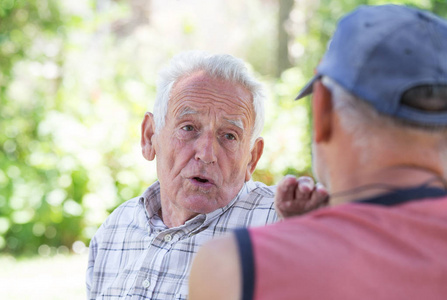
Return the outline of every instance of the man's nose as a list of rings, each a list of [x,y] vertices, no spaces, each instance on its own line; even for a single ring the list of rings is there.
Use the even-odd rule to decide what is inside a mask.
[[[196,152],[195,159],[201,161],[206,164],[210,164],[216,162],[217,158],[216,156],[218,144],[218,142],[214,134],[210,132],[208,133],[202,133],[199,137],[196,142]]]

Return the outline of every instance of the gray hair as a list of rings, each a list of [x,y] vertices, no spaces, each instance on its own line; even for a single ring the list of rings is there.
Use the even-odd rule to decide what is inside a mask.
[[[353,133],[364,124],[372,125],[371,123],[388,127],[393,127],[397,129],[422,131],[426,134],[440,135],[445,137],[447,133],[447,126],[439,125],[425,125],[409,122],[404,120],[391,117],[380,113],[370,104],[366,101],[354,95],[345,89],[334,80],[327,76],[323,76],[322,81],[323,85],[331,91],[334,108],[336,110],[344,116],[341,121],[345,128]],[[403,95],[402,102],[408,105],[416,106],[420,109],[435,111],[445,109],[447,100],[439,96],[447,92],[447,86],[444,90],[441,86],[437,88],[416,87]],[[428,94],[433,95],[433,98],[428,98]],[[420,101],[422,99],[425,101]]]
[[[250,142],[252,146],[263,130],[265,114],[264,109],[265,94],[263,85],[254,78],[248,71],[243,61],[230,55],[224,54],[211,55],[205,52],[197,51],[187,51],[179,54],[173,57],[169,65],[160,72],[157,84],[157,93],[153,111],[155,122],[156,132],[158,132],[164,127],[171,91],[175,83],[181,79],[190,75],[198,71],[203,71],[211,77],[225,80],[231,82],[240,84],[246,88],[251,93],[253,103],[255,118],[254,125],[252,129]]]
[[[355,136],[356,145],[362,149],[363,156],[363,160],[367,161],[367,149],[374,143],[377,136],[371,131],[378,128],[386,132],[392,130],[399,130],[399,134],[414,133],[430,135],[439,140],[439,147],[438,152],[440,155],[444,169],[444,174],[447,178],[447,126],[433,126],[416,124],[398,119],[379,113],[372,105],[349,92],[331,78],[323,75],[322,84],[331,91],[334,109],[339,113],[341,125],[349,132]],[[444,106],[439,104],[440,95],[444,93],[443,89],[435,89],[435,94],[431,89],[421,88],[416,88],[413,92],[403,96],[402,101],[408,103],[415,103],[415,95],[420,96],[429,107],[423,107],[427,110],[433,110],[433,107],[440,109]],[[426,101],[432,94],[436,99],[432,101]],[[430,94],[428,95],[422,95],[424,89]]]

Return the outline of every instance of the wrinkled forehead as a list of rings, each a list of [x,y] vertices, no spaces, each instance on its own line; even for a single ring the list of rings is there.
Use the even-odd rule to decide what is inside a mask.
[[[241,93],[246,94],[246,100],[252,102],[253,98],[250,90],[241,83],[233,80],[227,79],[213,75],[207,73],[206,71],[200,70],[186,76],[184,76],[177,80],[173,85],[171,92],[171,99],[175,92],[180,92],[184,90],[195,90],[193,89],[202,90],[200,89],[212,91],[223,94],[228,94]]]
[[[214,78],[201,71],[181,79],[173,86],[168,105],[168,114],[176,117],[180,117],[188,115],[201,113],[208,110],[220,110],[227,114],[236,116],[239,115],[244,116],[249,119],[254,119],[254,114],[253,97],[250,91],[241,84],[218,78]]]

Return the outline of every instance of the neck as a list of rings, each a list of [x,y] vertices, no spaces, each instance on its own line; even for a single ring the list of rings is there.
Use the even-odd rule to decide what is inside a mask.
[[[323,142],[317,143],[317,148],[320,159],[320,163],[326,166],[321,173],[325,183],[332,196],[330,204],[338,204],[375,196],[386,193],[391,190],[402,189],[420,186],[433,179],[439,178],[430,184],[440,186],[447,180],[440,151],[443,147],[439,138],[409,130],[405,131],[397,128],[387,126],[363,127],[354,133],[342,126],[341,121],[338,114],[334,114],[333,126],[330,137]],[[362,132],[365,136],[363,140],[358,132]],[[367,127],[369,132],[364,131]]]
[[[357,174],[353,174],[350,179],[343,182],[339,182],[331,188],[332,192],[330,201],[331,205],[335,205],[376,196],[386,193],[393,190],[402,189],[425,185],[432,187],[437,187],[447,189],[446,182],[439,171],[414,166],[400,165],[381,169],[371,172],[362,174],[362,177]]]
[[[162,205],[158,212],[159,217],[160,217],[165,225],[169,228],[177,227],[182,225],[186,223],[187,221],[193,218],[199,214],[197,212],[196,214],[190,213],[186,213],[182,210],[177,209],[173,206],[168,203],[165,203],[165,205]]]

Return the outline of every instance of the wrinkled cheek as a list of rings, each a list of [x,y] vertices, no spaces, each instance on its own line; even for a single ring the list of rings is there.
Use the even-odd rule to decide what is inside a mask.
[[[179,188],[178,183],[179,185],[179,181],[175,173],[175,167],[173,163],[165,160],[161,163],[157,160],[157,176],[162,185],[168,187],[166,192],[169,192],[169,194],[172,194],[175,190]]]
[[[244,166],[243,169],[244,170],[240,169],[237,171],[232,172],[228,182],[224,185],[222,186],[221,191],[221,196],[222,202],[226,202],[228,203],[235,197],[242,187],[245,181],[245,176],[246,166]],[[227,204],[223,205],[224,206]]]

